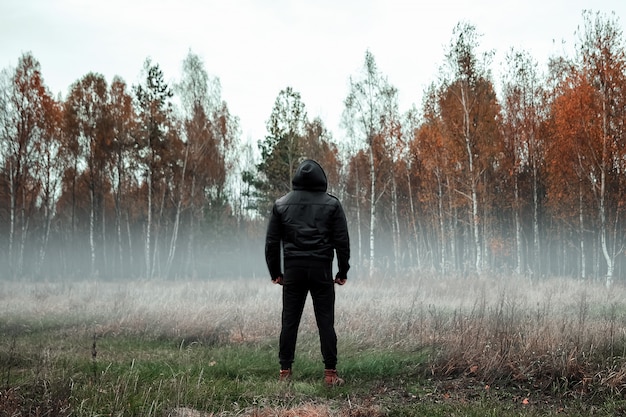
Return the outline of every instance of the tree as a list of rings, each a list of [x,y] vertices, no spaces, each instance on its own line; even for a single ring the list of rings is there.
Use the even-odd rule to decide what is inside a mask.
[[[615,259],[621,251],[620,239],[616,233],[610,238],[611,230],[616,230],[619,219],[619,201],[614,196],[623,195],[623,190],[615,188],[619,181],[623,156],[618,150],[623,147],[622,141],[626,119],[626,54],[622,30],[617,20],[604,18],[598,13],[594,18],[590,11],[583,14],[585,26],[582,35],[581,50],[583,68],[591,84],[596,90],[600,109],[598,121],[601,127],[599,139],[589,144],[590,148],[601,145],[594,149],[593,158],[599,177],[593,179],[598,201],[598,214],[600,230],[600,243],[607,269],[605,282],[607,287],[612,286],[615,267]]]
[[[50,239],[52,222],[56,213],[56,205],[60,195],[60,186],[64,164],[61,160],[61,148],[63,144],[63,108],[62,103],[45,94],[43,102],[44,116],[41,141],[36,144],[35,149],[38,171],[37,176],[40,186],[39,200],[43,211],[43,232],[36,271],[37,275],[41,275],[47,252]]]
[[[439,103],[446,136],[450,139],[448,143],[452,148],[447,150],[455,156],[460,170],[457,177],[458,184],[454,190],[465,196],[469,204],[469,222],[473,239],[474,269],[479,273],[483,266],[483,244],[485,243],[483,233],[485,208],[482,204],[487,202],[485,192],[488,187],[486,174],[497,166],[497,157],[501,143],[498,133],[499,108],[487,68],[492,53],[485,53],[482,63],[477,57],[478,35],[474,26],[466,23],[458,23],[453,32],[453,36],[447,56],[448,78],[442,83]]]
[[[172,107],[170,100],[173,94],[169,87],[165,82],[163,74],[158,64],[153,64],[149,58],[144,61],[143,72],[143,80],[141,84],[133,86],[133,90],[135,97],[138,120],[137,142],[139,161],[139,167],[142,171],[146,196],[145,247],[145,273],[148,278],[152,278],[155,271],[154,264],[156,257],[151,252],[157,249],[156,245],[152,248],[153,238],[153,217],[155,213],[154,199],[158,192],[164,193],[162,181],[164,177],[166,161],[164,160],[167,153]]]
[[[105,196],[108,192],[109,185],[105,173],[107,166],[111,163],[112,135],[111,129],[112,123],[109,106],[108,86],[103,76],[95,73],[89,73],[71,87],[65,105],[66,128],[70,139],[76,144],[80,160],[77,164],[84,165],[85,170],[81,175],[86,182],[89,193],[89,230],[90,268],[92,276],[96,276],[98,272],[96,268],[96,228],[99,222],[101,232],[100,239],[103,250],[103,265],[107,265],[105,253]]]
[[[332,141],[331,135],[320,118],[316,118],[309,122],[307,121],[304,127],[304,136],[302,137],[301,150],[304,157],[318,161],[326,173],[329,185],[329,191],[332,193],[340,194],[340,188],[341,183],[340,176],[340,164],[337,147]]]
[[[400,221],[400,214],[403,209],[401,202],[405,193],[400,191],[405,185],[404,176],[407,145],[405,141],[401,117],[399,112],[398,99],[383,100],[381,119],[382,132],[381,140],[377,142],[375,158],[377,162],[380,181],[383,185],[382,189],[387,198],[381,201],[389,209],[382,212],[389,215],[385,218],[391,230],[392,252],[388,256],[393,258],[394,273],[399,273],[401,259],[403,255],[402,235]],[[397,95],[397,91],[392,94]]]
[[[125,259],[129,267],[133,267],[133,239],[130,229],[133,202],[130,198],[131,188],[137,187],[132,174],[137,171],[137,157],[133,135],[136,130],[136,116],[134,112],[132,97],[128,91],[126,83],[120,77],[115,77],[111,83],[109,95],[110,99],[110,113],[112,124],[112,147],[111,152],[112,162],[110,166],[110,181],[112,185],[112,189],[115,211],[115,233],[117,240],[117,258],[118,268],[117,273],[121,274],[124,269]],[[126,215],[124,223],[124,214]],[[124,225],[126,225],[124,234]]]
[[[375,148],[378,142],[384,142],[386,137],[385,120],[386,109],[395,107],[398,99],[397,91],[378,70],[373,54],[368,50],[365,55],[365,60],[360,76],[356,79],[350,78],[350,85],[348,94],[344,102],[345,107],[342,116],[342,124],[347,130],[348,136],[357,143],[357,150],[364,149],[368,156],[369,176],[369,253],[370,272],[373,272],[375,253],[376,205],[380,196],[377,191],[377,162],[375,158]]]
[[[261,160],[256,169],[262,177],[256,179],[255,187],[260,191],[261,209],[263,213],[269,210],[274,200],[291,189],[291,179],[303,155],[302,141],[307,123],[307,112],[299,92],[294,91],[290,86],[279,92],[267,123],[268,136],[257,144],[261,153]]]
[[[405,139],[404,168],[404,174],[406,181],[406,197],[408,200],[408,209],[406,214],[407,230],[411,231],[413,236],[412,240],[414,247],[409,253],[411,260],[411,265],[415,265],[419,268],[422,269],[421,242],[426,242],[419,230],[421,222],[419,217],[426,217],[417,215],[422,204],[419,204],[419,189],[424,180],[424,170],[420,160],[420,146],[418,137],[422,121],[417,109],[413,107],[404,115],[404,135]],[[441,262],[445,259],[444,252],[441,252]]]
[[[451,194],[455,159],[447,142],[448,138],[444,133],[444,126],[438,103],[438,93],[434,83],[426,92],[423,107],[423,123],[414,129],[413,136],[409,144],[409,156],[413,174],[414,182],[420,185],[417,193],[425,213],[431,213],[432,222],[431,233],[437,236],[438,244],[438,261],[434,266],[444,275],[452,266],[457,267],[457,224],[458,216],[453,215],[456,210],[458,194]]]
[[[11,275],[18,276],[22,274],[25,248],[31,214],[35,208],[38,186],[33,176],[33,171],[38,162],[36,151],[46,125],[44,102],[49,99],[49,94],[44,84],[39,63],[29,52],[19,58],[17,67],[12,74],[4,73],[0,114],[0,151],[4,180],[9,198],[9,213],[8,258]],[[19,237],[19,250],[15,253],[16,237]]]
[[[562,224],[577,224],[580,244],[580,257],[579,268],[582,275],[586,268],[585,261],[585,230],[591,229],[593,217],[590,212],[594,204],[593,191],[585,185],[588,183],[587,174],[590,168],[584,137],[591,133],[586,129],[592,125],[589,121],[590,116],[588,112],[592,110],[593,94],[592,88],[581,79],[579,73],[573,72],[560,87],[559,95],[552,104],[551,113],[552,134],[546,150],[547,191],[548,203],[555,219]]]
[[[180,187],[173,233],[168,260],[168,270],[170,269],[176,245],[179,218],[182,210],[189,208],[191,212],[188,236],[188,267],[193,268],[194,261],[195,237],[197,226],[204,222],[210,229],[210,235],[218,239],[218,227],[224,223],[224,218],[229,211],[226,197],[227,177],[234,160],[232,152],[239,130],[238,119],[231,115],[227,105],[221,98],[221,88],[219,79],[208,76],[201,58],[190,51],[183,63],[183,77],[176,87],[182,102],[183,128],[186,141],[183,176]]]
[[[513,180],[514,200],[513,204],[516,248],[516,264],[515,269],[517,273],[526,273],[528,268],[537,273],[541,272],[541,251],[539,211],[540,207],[540,181],[543,162],[544,145],[541,135],[541,126],[545,119],[546,93],[537,71],[537,66],[528,53],[511,50],[507,57],[509,68],[505,73],[503,91],[503,124],[506,152],[511,165],[511,175]],[[522,227],[524,208],[529,205],[532,211],[533,263],[526,262],[523,240],[525,233]],[[525,200],[524,178],[530,177],[531,202]]]
[[[586,12],[581,37],[579,65],[571,70],[558,86],[558,94],[553,104],[554,137],[549,156],[550,181],[548,190],[552,205],[561,216],[575,216],[578,220],[581,239],[584,239],[584,230],[595,225],[598,231],[598,244],[605,263],[605,282],[608,287],[612,286],[615,268],[615,259],[621,252],[623,241],[618,233],[622,208],[619,196],[623,195],[623,141],[626,101],[626,56],[621,30],[616,21]]]

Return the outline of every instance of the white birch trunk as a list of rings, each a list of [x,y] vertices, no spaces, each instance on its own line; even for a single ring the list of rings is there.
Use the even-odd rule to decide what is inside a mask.
[[[370,142],[369,153],[370,177],[370,184],[371,188],[370,193],[371,202],[370,207],[370,233],[369,237],[370,251],[369,261],[370,269],[370,275],[373,274],[374,263],[375,257],[375,235],[374,231],[375,227],[376,206],[375,181],[375,171],[373,150],[373,146]]]
[[[479,219],[479,212],[477,194],[473,152],[472,152],[470,140],[470,117],[468,104],[466,101],[465,90],[461,88],[461,100],[464,113],[464,134],[466,149],[468,157],[469,173],[469,177],[471,192],[471,205],[472,209],[471,214],[471,225],[473,232],[475,251],[475,268],[477,272],[481,272],[482,260],[482,252],[480,242]]]
[[[439,228],[440,240],[440,269],[442,274],[445,274],[447,271],[446,246],[445,231],[445,219],[443,201],[443,186],[440,173],[438,171],[436,177],[437,177],[438,209]]]
[[[581,266],[581,279],[584,280],[586,279],[586,257],[585,253],[584,232],[584,211],[583,198],[582,181],[579,181],[579,224],[580,236]]]
[[[95,200],[93,186],[91,186],[90,195],[91,202],[90,206],[89,227],[89,234],[90,256],[90,265],[91,277],[94,278],[96,274],[95,267],[95,261],[96,257],[95,246],[94,232],[95,224],[95,208],[94,210]]]
[[[164,205],[165,201],[165,191],[161,191],[161,200],[159,206],[159,214],[157,218],[153,241],[152,269],[153,277],[156,272],[160,278],[162,271],[162,265],[159,261],[159,256],[160,246],[158,243],[160,239],[161,226],[161,222],[163,218]],[[163,180],[163,190],[166,188],[165,180]]]
[[[127,210],[126,215],[126,229],[128,240],[128,258],[129,266],[130,270],[132,270],[134,266],[133,246],[132,241],[132,237],[130,223],[130,217]]]
[[[453,205],[452,198],[448,198],[448,204],[450,215],[449,223],[450,245],[450,264],[454,267],[452,268],[456,268],[458,257],[456,241],[456,222],[458,214],[457,211]],[[446,176],[446,185],[448,189],[451,189],[450,180],[448,176]]]
[[[533,270],[540,274],[541,271],[541,244],[539,232],[539,203],[538,170],[535,158],[533,158],[533,237],[534,261]]]
[[[609,253],[607,239],[607,226],[608,228],[606,217],[606,175],[608,155],[607,143],[608,133],[606,99],[603,102],[603,131],[602,144],[603,144],[601,165],[600,170],[601,174],[600,187],[600,203],[599,207],[601,248],[606,264],[607,269],[606,276],[606,280],[605,284],[608,289],[613,285],[614,261],[613,255]]]
[[[522,237],[520,220],[519,209],[520,211],[519,191],[519,187],[517,174],[515,174],[514,185],[514,198],[515,204],[514,217],[515,225],[516,247],[516,263],[517,263],[515,271],[518,275],[522,274],[523,270],[522,259]]]
[[[392,178],[392,211],[393,225],[394,253],[394,261],[396,274],[399,272],[400,268],[401,251],[400,247],[401,247],[400,243],[401,239],[400,230],[400,225],[398,211],[397,187],[395,179],[395,175]]]
[[[356,212],[357,220],[356,218],[357,230],[357,239],[358,257],[359,261],[363,261],[362,233],[361,212],[361,207],[359,193],[359,189],[360,185],[358,173],[358,166],[356,172],[355,196],[356,206]]]
[[[147,218],[145,236],[146,234],[145,245],[145,256],[146,276],[148,279],[152,278],[151,259],[151,245],[150,247],[151,240],[152,218],[152,180],[151,173],[149,170],[148,175],[148,197]]]
[[[418,229],[417,224],[418,220],[413,200],[412,189],[412,185],[410,179],[410,174],[407,169],[406,176],[407,174],[407,179],[409,195],[409,200],[412,219],[413,230],[415,243],[415,253],[417,265],[417,269],[421,269],[420,248],[419,249]]]
[[[176,250],[180,218],[182,203],[184,195],[184,188],[185,174],[188,160],[189,150],[189,146],[186,146],[185,151],[185,156],[182,171],[181,179],[181,183],[179,187],[179,196],[176,208],[175,218],[170,245],[166,267],[166,276],[170,277],[169,276],[171,269]]]
[[[12,274],[14,274],[14,245],[16,222],[16,211],[17,209],[16,204],[15,185],[12,177],[9,182],[10,206],[10,219],[9,242],[9,250],[8,254],[9,258],[9,265],[11,269]],[[10,171],[12,170],[10,167]]]

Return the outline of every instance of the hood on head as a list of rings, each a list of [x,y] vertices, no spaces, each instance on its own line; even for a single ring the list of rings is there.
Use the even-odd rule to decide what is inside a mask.
[[[294,190],[325,191],[327,190],[327,178],[325,173],[321,166],[316,161],[308,159],[302,162],[299,166],[292,180],[292,185]]]

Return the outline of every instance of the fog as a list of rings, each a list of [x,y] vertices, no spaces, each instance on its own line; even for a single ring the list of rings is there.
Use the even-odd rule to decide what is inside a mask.
[[[52,233],[45,248],[40,239],[27,240],[20,245],[14,245],[10,255],[7,243],[0,247],[0,279],[19,282],[96,280],[105,281],[159,280],[168,281],[185,281],[256,278],[269,279],[264,257],[265,218],[240,224],[222,224],[213,228],[198,229],[193,233],[181,232],[173,242],[171,230],[156,228],[147,251],[145,234],[140,230],[127,232],[121,239],[117,235],[96,236],[92,247],[89,233],[70,233],[60,230]],[[548,235],[541,243],[541,250],[535,260],[531,243],[526,241],[521,254],[528,268],[520,273],[516,267],[518,261],[515,243],[512,239],[493,238],[484,242],[482,267],[479,271],[473,263],[475,255],[469,237],[463,234],[448,242],[442,255],[439,237],[428,233],[376,234],[375,259],[371,262],[367,235],[350,225],[351,267],[348,276],[353,279],[368,277],[393,280],[400,277],[416,280],[423,276],[437,276],[441,279],[468,278],[499,276],[507,279],[539,281],[557,277],[563,277],[586,282],[603,282],[605,270],[601,253],[596,239],[592,238],[585,242],[585,256],[581,258],[577,240]],[[615,258],[614,282],[623,282],[625,256]],[[585,262],[585,268],[581,270],[581,262]]]
[[[261,236],[238,235],[234,233],[215,236],[198,233],[193,236],[181,234],[174,246],[171,242],[171,235],[164,238],[159,236],[150,242],[149,256],[147,254],[145,238],[142,234],[136,234],[119,242],[114,239],[99,240],[92,251],[88,234],[77,234],[72,238],[62,233],[51,239],[44,254],[38,245],[28,246],[24,249],[23,262],[18,254],[14,254],[12,262],[8,261],[8,254],[4,252],[2,274],[4,279],[29,281],[68,280],[92,280],[119,281],[152,279],[157,280],[187,280],[254,277],[266,273],[264,258],[264,242]]]

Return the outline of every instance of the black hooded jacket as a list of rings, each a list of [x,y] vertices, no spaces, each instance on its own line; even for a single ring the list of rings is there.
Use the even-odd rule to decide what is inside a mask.
[[[283,253],[284,266],[324,266],[331,265],[336,251],[338,264],[338,277],[345,278],[349,268],[350,246],[346,219],[342,206],[337,198],[327,194],[327,177],[321,166],[313,160],[305,160],[298,168],[292,180],[292,191],[276,201],[273,207],[267,230],[265,250],[266,261],[271,278],[275,279],[282,274],[281,263],[281,242]]]

